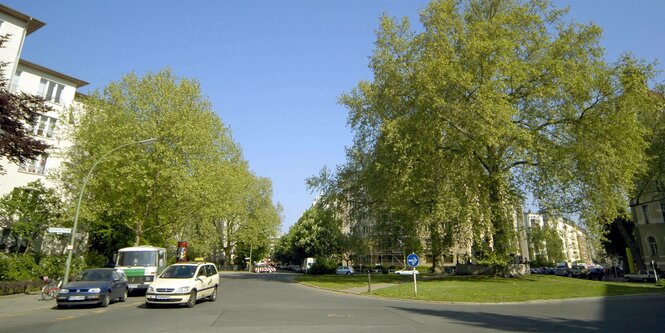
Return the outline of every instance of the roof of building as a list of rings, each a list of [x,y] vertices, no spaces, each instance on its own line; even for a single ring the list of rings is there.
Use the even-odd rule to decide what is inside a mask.
[[[1,12],[16,18],[26,23],[26,36],[37,30],[45,25],[45,23],[41,21],[23,13],[17,11],[4,5],[0,4],[0,12]]]
[[[75,84],[76,88],[79,88],[88,84],[88,82],[70,76],[31,62],[24,59],[20,59],[19,64],[54,76],[62,79],[66,80]]]

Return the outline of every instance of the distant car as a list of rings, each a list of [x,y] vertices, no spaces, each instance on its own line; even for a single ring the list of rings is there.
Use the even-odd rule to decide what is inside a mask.
[[[113,299],[117,299],[121,302],[125,302],[128,295],[128,284],[126,275],[123,271],[110,268],[97,268],[84,270],[75,280],[61,287],[56,298],[58,308],[64,308],[70,305],[98,305],[102,307],[107,307]]]
[[[216,267],[213,263],[198,262],[192,263],[179,263],[171,265],[164,270],[148,288],[145,299],[145,303],[146,307],[151,307],[158,304],[183,304],[190,308],[195,306],[197,300],[205,298],[214,302],[217,298],[218,287],[220,283],[219,273]]]
[[[350,275],[354,274],[354,270],[352,267],[348,266],[341,266],[336,269],[336,274],[339,275]]]
[[[399,270],[395,271],[395,274],[402,275],[414,275],[414,274],[418,275],[419,273],[419,271],[413,268],[405,268],[407,269]]]

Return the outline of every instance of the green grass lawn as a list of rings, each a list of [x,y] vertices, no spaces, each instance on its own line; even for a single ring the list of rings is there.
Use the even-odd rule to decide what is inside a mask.
[[[641,283],[609,282],[552,276],[532,275],[519,278],[477,277],[432,277],[418,276],[418,298],[414,294],[413,280],[411,276],[383,275],[372,275],[372,283],[394,283],[395,286],[374,291],[370,294],[384,297],[404,299],[413,299],[434,301],[469,302],[513,302],[584,297],[624,295],[651,293],[665,293],[665,288],[657,287],[653,284]],[[353,276],[304,276],[297,278],[299,282],[327,289],[340,290],[367,286],[367,275],[355,275]]]

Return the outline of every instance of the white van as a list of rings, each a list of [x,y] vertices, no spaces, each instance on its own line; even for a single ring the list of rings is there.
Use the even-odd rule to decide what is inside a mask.
[[[316,259],[311,257],[310,257],[303,259],[302,270],[305,273],[307,273],[312,266],[316,261]]]

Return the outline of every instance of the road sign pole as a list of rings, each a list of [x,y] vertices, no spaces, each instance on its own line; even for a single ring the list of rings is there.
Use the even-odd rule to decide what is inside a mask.
[[[413,279],[414,281],[414,291],[416,298],[418,295],[417,286],[417,282],[416,275],[418,274],[415,274],[415,267],[414,269]]]

